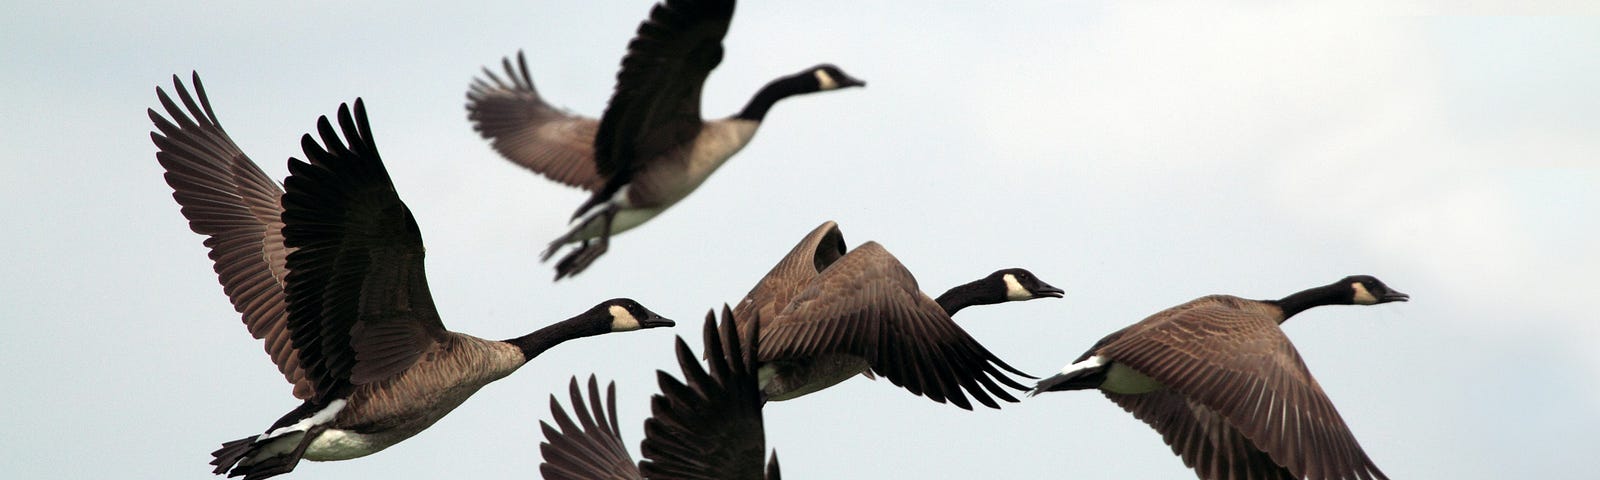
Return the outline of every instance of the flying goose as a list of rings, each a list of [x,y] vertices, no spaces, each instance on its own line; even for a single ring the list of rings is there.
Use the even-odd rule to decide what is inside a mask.
[[[789,400],[836,384],[856,374],[868,372],[887,377],[894,384],[935,401],[972,409],[967,393],[986,406],[999,408],[989,393],[1007,401],[1016,402],[996,381],[1023,391],[1027,390],[999,369],[1032,379],[999,359],[953,322],[949,313],[984,297],[972,293],[981,289],[960,287],[945,295],[949,308],[922,293],[911,273],[879,244],[870,241],[847,253],[838,225],[830,221],[817,227],[797,244],[742,300],[733,314],[743,329],[759,323],[761,330],[759,355],[763,392],[773,401]],[[1020,270],[996,272],[1001,277],[1034,284],[1036,278]],[[1060,290],[1037,281],[1038,292],[1028,298],[1060,295]]]
[[[1295,293],[1278,300],[1251,300],[1225,295],[1209,295],[1163,311],[1103,338],[1059,374],[1040,381],[1032,393],[1099,388],[1111,400],[1160,432],[1164,440],[1201,479],[1386,479],[1360,446],[1279,325],[1305,309],[1326,305],[1369,305],[1408,300],[1410,296],[1391,289],[1373,276],[1350,276],[1331,284]]]
[[[380,451],[429,427],[487,383],[504,377],[544,351],[571,338],[674,325],[630,299],[605,300],[582,314],[511,340],[491,341],[445,330],[431,299],[424,273],[424,250],[417,223],[399,198],[377,152],[362,101],[338,109],[339,132],[323,117],[317,122],[321,145],[309,134],[301,139],[308,162],[292,159],[285,193],[239,150],[217,121],[197,74],[193,78],[198,104],[175,75],[173,81],[183,109],[158,87],[156,94],[171,120],[150,109],[148,113],[159,132],[151,132],[166,179],[193,230],[205,236],[222,285],[254,337],[266,339],[266,349],[303,403],[273,424],[266,432],[226,443],[213,454],[214,473],[259,480],[292,471],[301,458],[319,461],[352,459]]]
[[[573,114],[549,105],[535,89],[524,57],[519,51],[515,69],[508,58],[502,60],[506,81],[485,67],[484,78],[475,79],[467,95],[469,116],[475,127],[506,158],[558,182],[594,192],[574,213],[570,230],[551,242],[541,258],[547,260],[566,244],[578,244],[557,263],[556,279],[578,274],[607,250],[610,236],[641,225],[690,194],[719,167],[749,142],[770,108],[780,100],[794,95],[866,85],[833,65],[822,64],[773,80],[755,93],[742,110],[728,118],[706,121],[700,116],[701,90],[708,74],[722,61],[723,41],[733,14],[734,0],[667,0],[655,5],[628,45],[611,101],[599,121]]]
[[[541,443],[541,476],[547,480],[627,479],[779,479],[776,452],[766,462],[761,396],[756,375],[757,365],[748,351],[756,344],[759,327],[747,329],[741,339],[731,314],[725,305],[720,328],[714,316],[708,313],[703,335],[709,369],[702,368],[681,337],[676,340],[676,352],[683,375],[682,382],[663,371],[656,372],[661,393],[652,397],[652,417],[645,422],[645,437],[641,447],[645,459],[636,466],[621,439],[616,416],[615,383],[608,385],[603,406],[596,377],[589,378],[587,403],[574,376],[569,387],[575,423],[552,394],[551,408],[556,426],[540,422],[546,441]]]

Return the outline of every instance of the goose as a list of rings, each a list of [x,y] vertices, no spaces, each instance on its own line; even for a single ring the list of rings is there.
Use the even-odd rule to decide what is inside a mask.
[[[1030,394],[1054,391],[1098,389],[1111,400],[1161,433],[1165,442],[1202,479],[1387,479],[1362,449],[1279,325],[1305,309],[1326,305],[1368,305],[1408,301],[1410,296],[1392,289],[1373,276],[1357,275],[1275,300],[1251,300],[1225,295],[1210,295],[1164,310],[1107,336],[1056,375],[1040,381]]]
[[[986,300],[976,293],[986,288],[958,287],[945,295],[948,308],[921,292],[912,274],[880,244],[870,241],[848,252],[837,224],[829,220],[809,233],[763,277],[738,305],[733,314],[743,329],[759,323],[761,348],[757,350],[763,391],[770,401],[785,401],[815,392],[862,373],[879,375],[917,395],[970,410],[967,393],[990,408],[1000,408],[988,393],[1010,402],[1018,401],[995,382],[1023,391],[1028,390],[999,369],[1033,379],[1003,362],[953,322],[949,312]],[[1062,293],[1021,270],[996,272],[1003,283],[1008,274],[1014,283],[1026,281],[1040,289],[1028,298],[1059,297]],[[1001,298],[1006,298],[1006,287],[1000,288]]]
[[[514,69],[509,58],[502,59],[505,81],[488,68],[470,85],[466,107],[474,127],[504,157],[552,180],[593,192],[575,212],[570,230],[550,242],[540,258],[547,261],[566,244],[577,244],[556,264],[556,280],[580,273],[608,249],[610,237],[643,224],[686,197],[751,140],[772,105],[790,96],[866,85],[832,64],[821,64],[773,80],[757,91],[741,110],[730,117],[708,121],[701,119],[701,90],[708,75],[723,57],[722,41],[733,15],[734,0],[667,0],[655,5],[628,45],[610,102],[598,122],[549,105],[533,86],[524,55],[519,51]]]
[[[721,326],[709,312],[702,332],[709,368],[702,368],[682,338],[676,339],[676,354],[684,377],[681,381],[662,371],[657,372],[660,393],[652,397],[652,417],[645,421],[645,438],[640,448],[645,459],[635,466],[619,433],[614,382],[608,385],[603,403],[595,376],[589,377],[587,402],[580,391],[577,376],[572,379],[568,390],[574,415],[569,416],[553,394],[549,400],[555,425],[540,421],[545,440],[541,445],[541,476],[547,480],[631,479],[780,479],[776,452],[766,461],[762,407],[754,357],[747,352],[756,345],[759,327],[748,329],[741,338],[729,310],[724,306]]]
[[[170,120],[149,108],[158,160],[191,228],[205,237],[221,283],[253,336],[266,340],[266,350],[303,403],[276,421],[265,433],[228,442],[213,453],[214,473],[260,480],[292,471],[302,458],[317,461],[345,460],[378,452],[431,426],[483,386],[504,377],[548,349],[567,340],[607,333],[671,326],[675,324],[627,298],[607,300],[574,317],[506,341],[492,341],[446,330],[433,304],[425,277],[421,233],[410,211],[399,198],[376,149],[362,100],[339,107],[337,132],[325,115],[317,122],[321,145],[309,134],[301,139],[307,161],[290,159],[291,174],[281,190],[241,151],[220,125],[197,74],[192,79],[198,103],[175,75],[172,82],[183,108],[158,87],[157,95]]]

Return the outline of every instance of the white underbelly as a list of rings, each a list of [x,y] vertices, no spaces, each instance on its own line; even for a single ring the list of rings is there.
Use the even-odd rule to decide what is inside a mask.
[[[336,429],[329,429],[313,440],[306,450],[304,459],[315,461],[333,461],[344,460],[362,457],[382,450],[398,442],[387,442],[374,436]]]
[[[1140,394],[1152,392],[1166,387],[1163,384],[1123,364],[1114,362],[1108,369],[1105,380],[1099,387],[1103,390],[1120,394]]]
[[[611,229],[612,235],[619,234],[643,224],[666,210],[670,204],[651,208],[631,208],[619,209],[612,221]],[[590,222],[576,235],[576,240],[586,240],[600,237],[605,223],[598,220]]]

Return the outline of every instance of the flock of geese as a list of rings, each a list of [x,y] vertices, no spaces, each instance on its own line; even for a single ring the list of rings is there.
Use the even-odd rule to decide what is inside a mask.
[[[848,248],[838,225],[828,221],[808,233],[733,307],[706,316],[702,356],[677,339],[676,352],[682,379],[660,371],[637,464],[619,434],[614,384],[602,396],[597,379],[571,380],[570,413],[552,396],[553,426],[544,422],[541,473],[549,479],[640,478],[778,479],[777,455],[768,456],[761,419],[766,402],[792,400],[859,375],[882,377],[913,394],[966,409],[1020,401],[1014,394],[1095,389],[1160,433],[1176,455],[1202,479],[1386,479],[1358,443],[1278,325],[1304,310],[1325,305],[1372,305],[1409,299],[1372,276],[1353,276],[1270,301],[1212,294],[1157,313],[1102,338],[1059,373],[1025,386],[1030,376],[1002,361],[952,320],[965,307],[1063,296],[1063,292],[1021,268],[1003,269],[930,298],[899,260],[874,241]],[[378,150],[362,100],[341,107],[301,140],[305,159],[289,159],[290,176],[280,185],[272,181],[225,133],[196,73],[189,88],[175,75],[171,94],[157,87],[162,113],[150,108],[156,154],[182,213],[207,246],[223,290],[302,402],[261,433],[225,443],[213,453],[214,473],[260,480],[292,471],[300,460],[346,460],[375,453],[423,431],[489,383],[505,377],[555,345],[583,337],[676,325],[631,299],[615,298],[521,337],[495,341],[447,330],[433,305],[425,273],[420,227],[395,190]],[[749,141],[772,106],[790,96],[865,85],[833,65],[822,64],[771,81],[732,117],[707,121],[700,114],[700,92],[707,74],[718,65],[734,6],[732,0],[666,0],[655,6],[628,45],[611,102],[599,120],[572,115],[547,103],[534,87],[523,56],[503,60],[504,77],[486,69],[467,91],[469,120],[501,155],[555,181],[592,191],[567,232],[550,242],[544,258],[571,247],[556,265],[556,279],[581,273],[607,250],[609,237],[642,224],[684,198]]]

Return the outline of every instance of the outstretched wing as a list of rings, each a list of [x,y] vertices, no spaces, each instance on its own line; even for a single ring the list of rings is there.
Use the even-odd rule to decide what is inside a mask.
[[[1364,452],[1271,313],[1235,297],[1211,296],[1189,303],[1164,321],[1150,323],[1137,335],[1125,335],[1107,344],[1100,353],[1153,378],[1196,404],[1213,412],[1296,478],[1323,479],[1387,479]],[[1219,428],[1209,433],[1227,433]]]
[[[1165,442],[1202,480],[1295,480],[1293,473],[1276,464],[1266,453],[1257,448],[1225,419],[1210,409],[1187,400],[1175,391],[1165,389],[1145,394],[1127,395],[1104,392],[1108,398],[1159,432]]]
[[[204,241],[223,289],[253,337],[264,340],[265,349],[282,374],[294,387],[294,396],[303,399],[312,397],[314,385],[301,367],[287,323],[284,283],[287,272],[285,261],[291,249],[284,246],[280,216],[282,189],[239,149],[219,123],[197,73],[191,76],[196,95],[192,95],[175,74],[173,87],[184,107],[180,108],[164,90],[157,88],[158,98],[171,121],[150,108],[147,112],[158,131],[150,134],[159,151],[155,155],[166,172],[164,176],[193,231],[209,237]]]
[[[813,358],[826,354],[844,354],[864,358],[874,372],[918,395],[970,409],[967,393],[986,406],[1000,408],[989,394],[1009,402],[1018,401],[995,381],[1020,391],[1027,390],[1001,370],[1027,376],[1001,361],[956,324],[933,299],[922,293],[909,271],[877,243],[867,242],[844,256],[808,284],[774,319],[762,325],[760,358],[763,362],[793,358]]]
[[[287,258],[288,322],[295,344],[301,345],[300,361],[317,385],[317,400],[341,397],[350,386],[382,381],[404,370],[447,335],[432,302],[424,271],[424,250],[419,229],[409,209],[400,200],[377,151],[362,100],[356,100],[353,117],[349,106],[341,105],[338,114],[340,130],[336,132],[326,116],[318,120],[319,144],[310,134],[302,137],[302,148],[309,162],[291,159],[283,205],[285,245],[295,249]]]
[[[682,382],[659,370],[657,375],[662,394],[652,397],[652,416],[645,424],[646,438],[640,446],[645,459],[639,466],[647,479],[694,479],[701,480],[778,478],[775,452],[771,465],[766,462],[761,397],[757,375],[757,364],[753,354],[760,326],[751,328],[741,337],[732,312],[724,305],[722,324],[708,311],[703,337],[709,369],[702,368],[682,338],[676,340],[676,351],[683,377]]]
[[[775,318],[781,309],[812,280],[846,253],[845,243],[837,224],[831,221],[826,221],[811,231],[765,275],[737,305],[733,313],[742,331],[759,316],[763,318]]]
[[[616,182],[618,178],[626,179],[642,160],[654,157],[694,139],[703,121],[700,110],[702,87],[708,75],[721,61],[723,54],[722,42],[732,18],[734,0],[666,0],[652,7],[649,18],[641,23],[622,61],[614,93],[601,119],[595,139],[595,159],[598,173]]]
[[[600,402],[601,398],[597,380],[592,374],[588,382],[588,402],[583,399],[576,376],[570,381],[569,392],[576,422],[564,410],[555,397],[551,396],[551,410],[558,429],[545,422],[539,422],[546,440],[539,445],[543,461],[540,465],[541,476],[547,480],[635,480],[643,478],[624,444],[619,431],[616,413],[615,383],[608,384],[604,406]]]
[[[467,94],[469,118],[478,132],[505,158],[558,182],[592,191],[603,187],[606,179],[597,173],[594,158],[594,147],[598,121],[570,113],[546,103],[534,86],[523,53],[519,50],[515,67],[507,57],[502,62],[505,79],[485,67],[483,76],[474,80]]]

